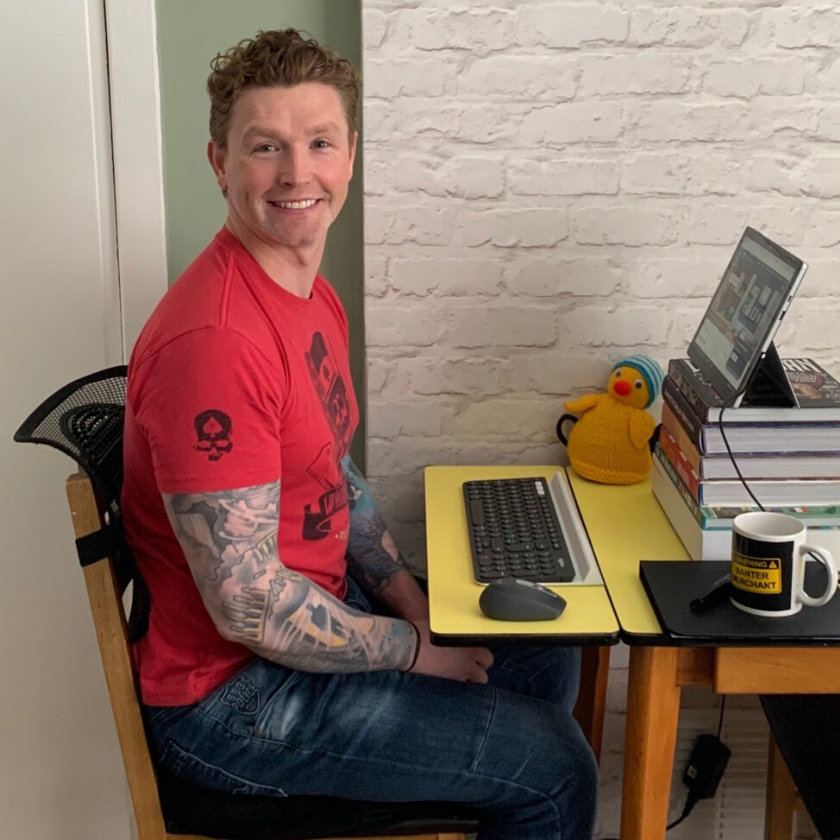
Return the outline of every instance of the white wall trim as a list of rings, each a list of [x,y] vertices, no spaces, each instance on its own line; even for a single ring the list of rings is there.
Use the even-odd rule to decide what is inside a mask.
[[[99,250],[100,281],[104,303],[104,359],[111,364],[122,358],[124,353],[116,226],[115,199],[112,166],[111,120],[109,110],[109,89],[105,13],[101,0],[85,0],[83,7],[86,26],[89,89],[92,124],[91,128],[93,145],[94,170]]]
[[[108,45],[112,132],[120,281],[123,319],[123,345],[127,357],[143,325],[168,285],[162,167],[162,148],[155,6],[154,0],[105,0]]]

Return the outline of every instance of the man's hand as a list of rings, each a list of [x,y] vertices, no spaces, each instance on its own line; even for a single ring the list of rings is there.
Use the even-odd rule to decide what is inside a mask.
[[[493,655],[488,649],[481,647],[440,647],[432,644],[430,638],[430,630],[428,622],[418,620],[414,622],[420,634],[419,642],[420,646],[416,661],[410,672],[436,676],[454,680],[484,684],[488,682],[487,669],[492,665]]]

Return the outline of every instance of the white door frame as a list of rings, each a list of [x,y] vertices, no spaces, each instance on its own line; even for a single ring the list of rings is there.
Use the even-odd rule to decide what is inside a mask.
[[[104,0],[107,33],[119,272],[122,307],[124,353],[127,358],[142,327],[157,302],[168,287],[162,159],[162,147],[155,5],[154,0]]]

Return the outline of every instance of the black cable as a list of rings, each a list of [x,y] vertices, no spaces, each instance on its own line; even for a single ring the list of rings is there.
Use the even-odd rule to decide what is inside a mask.
[[[764,507],[754,494],[741,472],[726,436],[723,421],[724,412],[729,406],[723,406],[718,417],[718,427],[723,441],[731,462],[741,483],[751,498],[757,506],[759,510],[764,511]]]
[[[722,739],[721,738],[725,707],[726,695],[722,693],[720,704],[720,712],[717,735],[718,740]]]

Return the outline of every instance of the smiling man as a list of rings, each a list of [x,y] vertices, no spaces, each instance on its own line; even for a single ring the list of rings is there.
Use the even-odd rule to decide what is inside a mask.
[[[579,683],[577,650],[488,650],[484,648],[438,648],[430,643],[427,599],[403,563],[363,478],[348,455],[359,414],[349,374],[347,320],[335,292],[318,272],[329,228],[344,205],[355,159],[359,79],[350,63],[293,30],[260,33],[214,59],[208,84],[211,103],[209,160],[227,203],[226,224],[162,299],[139,338],[129,365],[123,505],[127,536],[152,597],[149,631],[136,647],[146,719],[158,761],[172,773],[198,785],[221,790],[275,795],[314,794],[382,801],[446,800],[476,805],[483,813],[480,838],[587,840],[592,831],[596,787],[593,757],[570,713]]]

